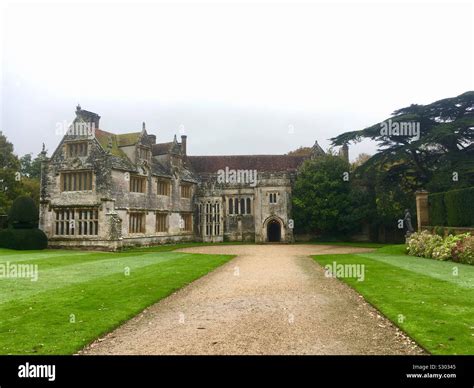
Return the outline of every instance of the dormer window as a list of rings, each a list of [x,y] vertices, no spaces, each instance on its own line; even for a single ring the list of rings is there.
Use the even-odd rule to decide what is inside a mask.
[[[88,143],[86,142],[74,142],[72,143],[68,143],[66,146],[67,151],[67,155],[69,158],[76,157],[82,157],[87,156],[88,147]]]
[[[142,147],[138,147],[138,156],[140,159],[149,160],[151,157],[151,152],[148,148]]]

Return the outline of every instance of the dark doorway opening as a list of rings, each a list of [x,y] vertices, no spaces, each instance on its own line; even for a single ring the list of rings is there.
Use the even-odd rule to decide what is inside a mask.
[[[268,242],[280,242],[281,238],[281,226],[279,222],[275,220],[273,220],[268,223],[267,228],[267,232]]]

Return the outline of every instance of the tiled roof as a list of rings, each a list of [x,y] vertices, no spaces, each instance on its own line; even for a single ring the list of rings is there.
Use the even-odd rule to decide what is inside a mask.
[[[168,153],[171,148],[173,144],[173,142],[167,142],[165,143],[159,143],[152,145],[152,155],[162,155]]]
[[[117,134],[117,141],[119,146],[121,147],[134,145],[138,143],[141,135],[141,132],[135,132],[133,133]]]
[[[168,153],[179,154],[181,153],[181,144],[175,141],[171,142],[169,142],[153,144],[152,147],[152,154],[153,156],[166,154]]]
[[[128,159],[125,153],[120,149],[118,144],[117,135],[100,129],[95,129],[95,136],[97,140],[101,146],[104,150],[110,152],[112,155],[123,158]]]
[[[193,170],[199,173],[217,173],[218,170],[227,168],[236,170],[238,169],[274,172],[285,171],[294,171],[302,164],[306,157],[302,156],[276,155],[231,155],[229,156],[188,156],[188,160]]]

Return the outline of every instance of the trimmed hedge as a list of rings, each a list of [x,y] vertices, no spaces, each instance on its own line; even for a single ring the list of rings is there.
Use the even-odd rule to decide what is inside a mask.
[[[429,196],[429,202],[430,224],[433,225],[449,226],[454,227],[470,227],[474,226],[474,187],[463,189],[448,191],[450,192],[431,194]]]
[[[465,189],[450,191],[445,193],[444,200],[446,211],[447,225],[452,226],[467,227],[474,226],[474,188]]]
[[[429,209],[430,225],[446,225],[446,209],[444,203],[444,197],[445,193],[435,193],[437,194],[432,194],[428,196],[429,204]]]
[[[42,230],[36,228],[26,229],[20,229],[9,228],[0,230],[0,247],[5,248],[19,250],[39,250],[47,248],[48,242],[47,236],[45,234]]]
[[[10,209],[9,214],[9,222],[13,227],[18,228],[36,228],[38,225],[38,221],[39,217],[38,210],[32,198],[28,196],[20,196],[15,199]]]

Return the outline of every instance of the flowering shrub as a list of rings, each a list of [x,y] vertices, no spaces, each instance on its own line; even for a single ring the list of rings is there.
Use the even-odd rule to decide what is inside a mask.
[[[461,235],[457,236],[449,235],[442,240],[441,244],[438,245],[433,249],[431,258],[439,260],[448,260],[452,258],[452,251],[456,246],[458,242],[463,241]]]
[[[451,260],[462,263],[469,264],[474,264],[474,237],[467,233],[459,235],[449,235],[444,238],[435,234],[431,234],[427,231],[423,231],[420,233],[413,233],[407,241],[407,252],[409,255],[440,260]]]
[[[438,246],[442,244],[443,240],[439,235],[435,235],[431,234],[427,231],[423,231],[420,233],[416,232],[411,235],[408,241],[407,251],[409,255],[421,257],[431,258],[433,250]]]
[[[468,264],[474,264],[474,236],[470,236],[468,233],[462,240],[457,241],[456,245],[452,248],[452,260],[458,262]]]

